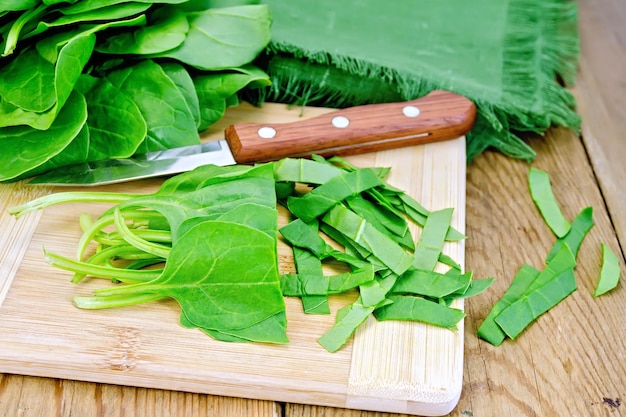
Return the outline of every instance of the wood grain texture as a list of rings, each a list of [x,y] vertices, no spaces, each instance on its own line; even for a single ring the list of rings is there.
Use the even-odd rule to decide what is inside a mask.
[[[210,416],[254,417],[281,417],[283,408],[275,402],[251,400],[171,391],[129,387],[17,375],[1,375],[0,380],[0,417],[71,417],[75,416],[104,417],[185,417]]]
[[[626,357],[624,343],[626,294],[624,280],[615,291],[595,300],[589,297],[599,266],[598,242],[605,241],[617,249],[617,235],[626,247],[626,206],[623,193],[626,117],[624,72],[626,57],[623,25],[626,5],[622,0],[579,0],[582,55],[577,85],[574,89],[583,119],[583,137],[586,154],[578,138],[563,130],[554,130],[544,141],[535,139],[531,143],[538,153],[537,166],[549,169],[556,184],[555,191],[560,202],[569,202],[564,210],[569,216],[588,203],[594,204],[596,224],[582,249],[576,274],[580,288],[568,300],[544,316],[514,342],[494,348],[476,338],[475,332],[493,302],[505,289],[508,280],[523,261],[540,265],[551,237],[548,231],[537,218],[529,199],[524,177],[527,165],[490,153],[480,156],[468,167],[466,267],[477,275],[499,277],[491,291],[466,302],[465,351],[465,372],[463,390],[458,406],[450,415],[455,417],[546,416],[623,416],[626,397],[624,361]],[[402,414],[357,411],[337,408],[291,404],[280,405],[270,402],[191,394],[3,374],[0,378],[0,417],[46,417],[93,416],[121,417],[138,416],[168,417],[172,416],[205,417],[211,416],[294,417],[407,417]],[[622,405],[616,408],[604,401],[605,396],[609,400],[621,399]],[[4,269],[7,258],[0,258]],[[503,183],[498,177],[511,178]]]
[[[170,300],[117,309],[90,311],[76,309],[71,302],[73,296],[91,294],[93,290],[107,285],[106,280],[87,280],[78,285],[70,283],[71,273],[56,269],[47,264],[41,248],[73,259],[80,235],[79,215],[86,212],[95,218],[109,208],[108,204],[74,203],[49,207],[32,218],[28,215],[16,220],[4,220],[13,227],[1,253],[12,250],[14,240],[22,250],[14,276],[1,276],[2,281],[11,281],[0,309],[0,370],[11,373],[236,397],[385,411],[404,411],[414,414],[443,414],[451,410],[459,399],[462,380],[463,338],[462,325],[456,332],[415,323],[385,323],[369,320],[348,344],[338,352],[328,353],[316,340],[334,324],[334,312],[354,299],[354,294],[333,296],[330,300],[332,315],[304,315],[299,299],[286,298],[289,343],[285,345],[226,343],[214,340],[197,330],[190,330],[178,325],[179,306]],[[463,231],[465,183],[465,139],[461,137],[453,140],[359,155],[351,160],[358,166],[392,166],[390,184],[406,191],[430,209],[454,207],[457,214],[452,218],[454,228]],[[245,104],[231,110],[221,123],[226,124],[232,120],[300,119],[300,110],[267,103],[262,110]],[[99,187],[97,191],[151,193],[161,185],[162,178]],[[291,249],[279,239],[278,251],[280,272],[293,272]],[[446,244],[444,251],[462,264],[464,242]],[[279,226],[289,222],[288,213],[279,207]],[[8,198],[15,206],[23,200],[12,202],[15,193],[8,192]],[[77,189],[62,188],[53,191],[72,191]],[[329,110],[305,109],[314,113]],[[224,131],[215,126],[212,134]]]
[[[514,341],[507,341],[497,348],[477,338],[476,331],[491,307],[506,289],[517,269],[526,262],[540,269],[555,238],[541,218],[530,197],[527,186],[528,164],[491,152],[481,155],[469,166],[467,175],[466,268],[479,277],[495,276],[495,284],[486,292],[465,302],[465,367],[463,389],[458,406],[448,415],[457,417],[478,416],[520,416],[529,417],[622,415],[622,408],[613,407],[603,400],[626,399],[626,285],[622,282],[618,288],[602,297],[593,298],[592,294],[599,273],[601,256],[600,242],[605,242],[615,251],[619,250],[618,242],[583,145],[576,135],[566,129],[555,129],[544,139],[533,139],[528,142],[539,154],[533,165],[550,173],[556,197],[566,217],[571,219],[584,207],[593,206],[595,225],[581,247],[575,272],[578,290],[535,322]],[[323,407],[288,404],[285,417],[399,417],[404,415],[353,411]],[[622,276],[626,276],[626,268],[621,257]]]
[[[581,55],[578,77],[573,91],[578,101],[578,110],[582,117],[582,137],[587,150],[623,250],[626,246],[626,194],[623,189],[626,178],[626,164],[624,160],[626,153],[626,31],[623,26],[626,21],[626,3],[621,0],[579,0],[579,8]]]
[[[339,155],[351,155],[433,142],[455,138],[465,135],[474,123],[476,112],[474,104],[466,98],[449,92],[435,91],[426,96],[412,101],[399,103],[373,104],[339,110],[290,123],[237,123],[226,128],[226,137],[235,158],[239,163],[243,163],[279,159],[283,157],[294,156],[302,157],[316,154],[324,156]],[[264,137],[259,135],[259,129],[271,129],[273,137]]]

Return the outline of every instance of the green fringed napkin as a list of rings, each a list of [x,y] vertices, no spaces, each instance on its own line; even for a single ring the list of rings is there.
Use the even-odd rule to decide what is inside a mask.
[[[273,16],[272,41],[263,62],[274,83],[263,100],[334,107],[417,98],[435,89],[445,89],[464,95],[474,101],[479,110],[478,122],[467,138],[468,161],[491,146],[512,157],[532,160],[536,153],[516,134],[520,132],[543,132],[553,124],[577,129],[580,121],[574,110],[575,103],[571,94],[559,84],[557,76],[567,84],[574,81],[578,56],[577,11],[575,2],[565,0],[379,0],[263,0],[271,9]]]

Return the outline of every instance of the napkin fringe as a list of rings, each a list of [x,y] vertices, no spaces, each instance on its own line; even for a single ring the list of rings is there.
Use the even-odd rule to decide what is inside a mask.
[[[468,162],[487,149],[494,148],[508,156],[531,161],[535,158],[535,152],[520,136],[519,132],[532,132],[541,134],[554,125],[569,127],[577,131],[580,127],[580,117],[575,113],[575,97],[559,81],[568,87],[574,84],[579,54],[579,44],[577,26],[577,3],[572,0],[515,0],[509,4],[507,28],[504,43],[504,65],[501,97],[471,95],[461,87],[451,91],[467,96],[477,105],[478,116],[475,126],[467,136],[467,156]],[[258,101],[274,101],[300,105],[310,105],[340,108],[371,103],[407,100],[423,96],[436,89],[446,89],[446,80],[441,77],[424,77],[326,51],[308,51],[287,42],[272,41],[266,50],[267,70],[273,84],[261,94]],[[536,62],[540,68],[529,68],[528,62]],[[528,104],[528,97],[538,97],[535,102]]]

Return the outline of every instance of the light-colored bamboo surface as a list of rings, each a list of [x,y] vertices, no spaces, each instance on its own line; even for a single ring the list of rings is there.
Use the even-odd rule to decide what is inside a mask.
[[[612,406],[626,401],[626,285],[622,282],[616,290],[595,300],[590,296],[599,271],[599,242],[606,242],[621,258],[622,276],[626,275],[619,239],[626,246],[626,205],[621,185],[626,178],[622,159],[626,152],[625,78],[626,54],[623,25],[626,5],[622,0],[579,0],[582,55],[579,75],[575,90],[584,123],[582,139],[563,129],[555,129],[544,139],[529,141],[539,154],[534,165],[550,172],[557,197],[566,215],[570,217],[587,205],[593,206],[596,223],[581,249],[576,272],[579,289],[564,302],[544,316],[516,340],[495,348],[476,338],[475,332],[494,300],[500,295],[519,266],[525,262],[540,266],[551,241],[550,231],[543,224],[529,198],[525,177],[528,165],[488,152],[476,159],[467,169],[466,267],[479,276],[494,276],[498,279],[488,292],[465,303],[466,312],[463,392],[457,407],[449,416],[623,416],[626,405]],[[0,376],[0,416],[104,416],[109,417],[168,416],[325,417],[400,417],[405,415],[355,411],[337,408],[241,399],[88,383],[5,374]]]
[[[326,352],[316,341],[334,323],[334,312],[354,298],[353,294],[331,297],[331,315],[305,315],[298,299],[286,298],[289,343],[285,345],[226,343],[212,340],[200,331],[187,329],[177,324],[179,309],[174,301],[165,301],[118,309],[93,311],[77,310],[70,301],[74,295],[87,295],[106,284],[99,280],[87,280],[79,285],[70,283],[71,274],[48,266],[42,249],[74,259],[80,235],[79,216],[84,212],[95,218],[111,206],[106,204],[74,203],[49,207],[32,217],[28,215],[16,220],[4,213],[0,220],[8,238],[0,242],[0,253],[9,269],[0,277],[5,295],[0,305],[0,370],[9,373],[216,395],[391,412],[438,415],[452,411],[461,393],[463,369],[463,323],[454,331],[416,323],[368,320],[345,347],[334,353]],[[465,138],[359,155],[348,158],[357,166],[391,166],[388,183],[407,192],[429,209],[455,208],[452,224],[458,230],[463,230],[465,215]],[[242,102],[204,136],[206,140],[220,139],[225,124],[247,121],[265,123],[299,120],[303,110],[269,102],[259,109]],[[7,205],[17,205],[35,194],[66,191],[68,188],[40,188],[18,183],[0,186]],[[97,191],[147,193],[154,192],[163,180],[155,179],[98,187]],[[293,272],[293,263],[289,247],[279,240],[278,252],[280,272]],[[464,241],[447,243],[444,252],[463,265],[464,245]],[[330,110],[305,108],[302,116],[313,116]],[[279,225],[288,223],[287,210],[279,210]]]

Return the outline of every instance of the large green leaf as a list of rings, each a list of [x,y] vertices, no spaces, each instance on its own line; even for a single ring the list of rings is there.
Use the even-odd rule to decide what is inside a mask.
[[[197,68],[207,70],[227,69],[242,66],[254,60],[270,41],[270,31],[271,19],[269,9],[263,5],[251,5],[207,10],[188,14],[190,29],[186,40],[178,47],[155,56],[175,59]]]
[[[234,223],[215,221],[206,221],[196,226],[182,236],[178,242],[172,249],[162,276],[148,285],[162,294],[176,299],[181,305],[187,318],[198,327],[217,330],[240,329],[248,327],[284,310],[284,302],[280,289],[276,253],[275,241],[264,233],[252,228]]]
[[[147,131],[146,123],[137,105],[120,90],[105,79],[99,79],[86,75],[82,75],[77,86],[83,93],[87,99],[88,111],[89,115],[87,121],[90,133],[90,145],[88,155],[88,161],[110,158],[123,158],[131,156],[137,149],[144,139]]]
[[[161,63],[161,66],[166,75],[172,80],[183,96],[186,102],[190,112],[197,126],[200,126],[201,119],[199,99],[192,79],[186,68],[181,64],[174,62]]]
[[[83,95],[74,90],[62,110],[48,130],[39,130],[26,126],[8,127],[0,130],[0,140],[3,150],[0,154],[0,181],[11,180],[26,172],[30,171],[52,158],[66,148],[81,131],[87,119],[87,104]]]
[[[42,19],[34,29],[24,35],[24,39],[29,38],[44,32],[50,28],[63,27],[70,27],[77,24],[97,21],[100,22],[108,20],[111,21],[125,19],[143,12],[149,8],[150,4],[144,3],[130,2],[111,6],[95,10],[90,10],[80,13],[59,16],[57,13],[51,14],[51,19]],[[58,10],[62,13],[63,9]]]
[[[200,121],[198,129],[203,131],[221,118],[228,106],[228,99],[234,96],[241,90],[247,87],[260,87],[269,85],[270,81],[268,75],[260,69],[251,65],[247,65],[233,70],[201,74],[193,77],[196,93],[199,101],[200,113]]]
[[[66,15],[83,13],[109,7],[112,6],[125,3],[149,3],[150,5],[155,4],[176,4],[183,3],[188,0],[111,0],[81,0],[70,6],[65,7],[59,10]]]
[[[189,28],[189,24],[183,11],[175,7],[163,7],[158,8],[148,15],[148,21],[147,25],[132,30],[110,35],[105,38],[97,45],[96,51],[109,54],[153,54],[162,52],[176,47],[183,43],[187,35]]]
[[[16,11],[25,10],[32,8],[41,3],[41,0],[3,0],[2,5],[2,10],[12,11]]]
[[[33,169],[23,173],[14,179],[19,179],[31,177],[62,166],[66,166],[70,164],[76,164],[85,162],[88,160],[88,156],[90,141],[89,128],[87,124],[84,124],[82,129],[70,143],[60,152],[48,160]]]
[[[30,49],[18,55],[5,66],[0,69],[0,95],[7,102],[28,112],[43,112],[49,109],[56,103],[57,99],[55,84],[55,66],[46,60],[34,49]]]
[[[151,60],[145,60],[133,66],[112,72],[107,76],[108,80],[136,103],[146,121],[148,130],[145,139],[136,151],[141,153],[156,150],[195,144],[199,143],[196,121],[190,111],[184,96],[174,83],[157,63]]]
[[[0,104],[0,127],[10,126],[27,125],[37,129],[48,129],[63,106],[91,55],[95,41],[95,35],[78,36],[70,40],[59,50],[54,69],[54,88],[55,102],[52,107],[44,112],[27,111],[3,100]],[[37,89],[30,94],[44,94],[44,91],[48,91],[49,86],[40,84]],[[50,77],[38,76],[40,80],[46,80]]]

